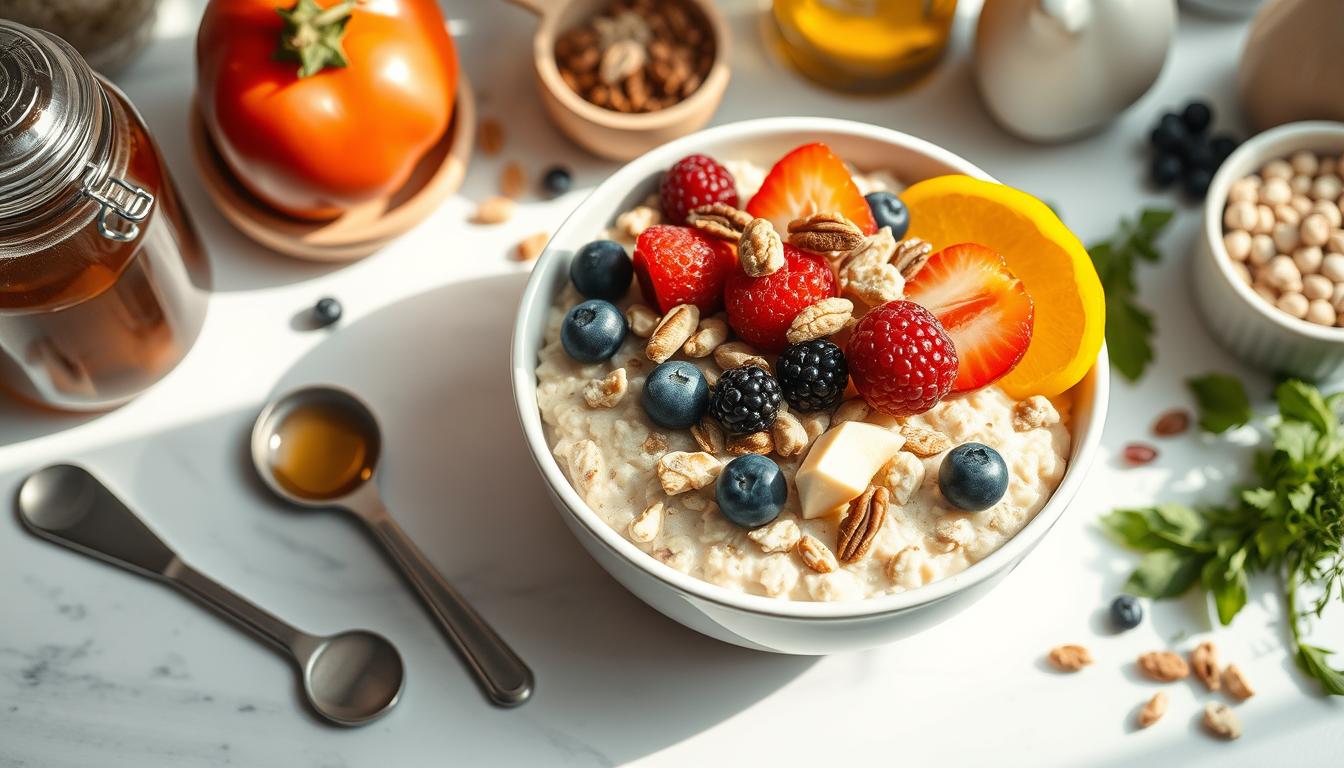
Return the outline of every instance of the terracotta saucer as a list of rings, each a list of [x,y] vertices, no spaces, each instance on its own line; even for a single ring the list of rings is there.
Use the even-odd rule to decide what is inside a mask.
[[[203,183],[219,211],[244,234],[267,248],[298,258],[317,261],[345,261],[366,256],[422,221],[462,185],[474,141],[476,120],[474,95],[464,72],[459,74],[453,120],[442,138],[417,165],[405,185],[390,196],[361,205],[332,220],[315,222],[289,217],[265,205],[240,184],[217,151],[205,128],[194,97],[190,121],[192,155]]]

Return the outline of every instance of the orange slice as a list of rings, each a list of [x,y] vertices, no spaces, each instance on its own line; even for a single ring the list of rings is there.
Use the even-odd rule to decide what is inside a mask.
[[[1035,323],[1031,343],[1019,364],[997,383],[1010,395],[1019,399],[1034,395],[1056,396],[1079,382],[1096,361],[1104,338],[1105,314],[1104,295],[1098,275],[1083,245],[1045,204],[1018,189],[961,175],[949,175],[917,182],[900,195],[910,212],[911,225],[906,237],[918,237],[932,244],[935,251],[957,243],[978,242],[1002,254],[1010,269],[1022,282],[1035,304]]]

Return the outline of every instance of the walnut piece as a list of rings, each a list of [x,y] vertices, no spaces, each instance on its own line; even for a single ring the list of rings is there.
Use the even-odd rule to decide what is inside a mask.
[[[626,309],[625,316],[631,333],[637,337],[647,339],[658,325],[660,317],[654,310],[642,304],[632,304]]]
[[[795,547],[802,536],[801,531],[796,522],[790,519],[778,519],[768,525],[749,531],[747,537],[758,544],[765,553],[786,552]]]
[[[1234,664],[1229,664],[1222,673],[1222,682],[1226,693],[1240,702],[1254,696],[1254,691],[1249,685],[1239,668]]]
[[[1138,714],[1138,725],[1142,728],[1147,728],[1159,721],[1167,711],[1169,702],[1166,694],[1158,690],[1143,707]]]
[[[821,338],[832,335],[840,331],[852,317],[854,306],[851,301],[842,298],[830,297],[817,302],[805,308],[796,315],[786,333],[786,340],[792,344]]]
[[[1048,655],[1048,659],[1052,666],[1061,671],[1068,672],[1075,672],[1093,663],[1093,658],[1089,650],[1080,645],[1066,644],[1051,649]]]
[[[648,543],[653,541],[660,531],[664,514],[664,503],[660,501],[649,506],[631,520],[628,531],[631,540],[640,543]]]
[[[838,567],[835,557],[829,549],[817,539],[810,535],[802,535],[794,548],[806,566],[819,573],[829,573],[835,571]]]
[[[1209,691],[1217,691],[1221,686],[1221,672],[1216,647],[1210,642],[1206,641],[1198,645],[1190,654],[1190,665],[1195,675]]]
[[[686,452],[674,451],[666,454],[659,459],[656,466],[656,474],[665,494],[674,495],[703,488],[714,482],[722,468],[720,461],[711,454],[703,452]]]
[[[738,257],[744,272],[751,277],[760,277],[772,274],[782,268],[785,262],[782,241],[769,220],[761,218],[755,218],[746,226],[738,243]]]
[[[929,428],[904,423],[900,428],[900,433],[906,439],[902,449],[922,458],[938,455],[952,447],[951,441],[941,433]]]
[[[586,404],[591,408],[611,408],[621,402],[628,390],[628,382],[626,370],[622,368],[617,368],[603,378],[591,381],[584,389],[583,396]]]
[[[654,362],[661,364],[673,356],[689,339],[699,326],[699,309],[693,304],[680,304],[672,308],[660,321],[650,336],[646,346],[646,356]]]
[[[816,253],[848,252],[854,250],[864,242],[864,232],[842,214],[837,212],[823,212],[791,221],[788,225],[788,238],[791,245],[803,250]]]
[[[769,372],[771,368],[766,359],[758,354],[748,345],[742,342],[727,342],[717,347],[713,353],[716,364],[723,370],[729,370],[747,365],[755,365]]]
[[[715,349],[726,341],[729,335],[729,327],[723,319],[718,317],[711,317],[701,320],[699,328],[686,342],[683,346],[683,350],[686,355],[693,358],[701,358],[711,355]]]
[[[837,552],[838,559],[843,562],[856,562],[865,556],[886,520],[889,497],[889,492],[885,487],[869,485],[865,492],[850,503],[848,510],[840,525]]]
[[[1220,738],[1231,740],[1239,738],[1242,734],[1242,728],[1239,720],[1231,708],[1221,703],[1211,702],[1206,704],[1202,721],[1203,726],[1212,734]]]
[[[889,228],[884,227],[876,234],[868,237],[848,255],[839,272],[839,282],[842,293],[857,299],[870,306],[877,306],[886,302],[903,298],[905,282],[898,268],[889,263],[896,250],[896,244]]]
[[[1176,654],[1168,651],[1144,653],[1138,657],[1138,666],[1142,673],[1151,679],[1162,682],[1170,682],[1183,679],[1189,675],[1190,671],[1186,661]]]
[[[619,215],[616,220],[614,227],[631,240],[637,239],[647,228],[661,224],[661,213],[655,208],[645,205],[640,205]]]
[[[727,453],[734,456],[741,456],[751,454],[766,455],[774,451],[774,445],[771,433],[767,431],[760,431],[751,434],[734,436],[727,441],[726,448]]]

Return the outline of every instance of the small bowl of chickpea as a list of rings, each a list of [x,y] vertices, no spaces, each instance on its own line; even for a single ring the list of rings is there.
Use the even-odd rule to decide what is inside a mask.
[[[1205,205],[1203,246],[1192,262],[1195,299],[1213,335],[1241,360],[1262,371],[1288,374],[1316,381],[1328,381],[1344,377],[1344,122],[1310,121],[1282,125],[1259,134],[1242,144],[1221,166],[1210,186]]]

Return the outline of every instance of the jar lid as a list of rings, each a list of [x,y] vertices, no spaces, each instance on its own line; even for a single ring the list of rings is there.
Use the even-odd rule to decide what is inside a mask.
[[[40,207],[83,178],[98,151],[105,96],[95,77],[74,48],[56,36],[0,18],[0,220]]]

